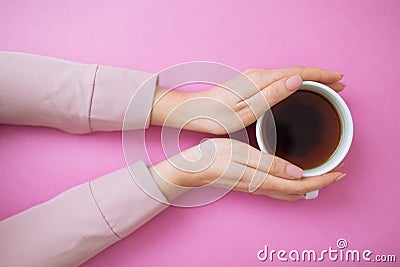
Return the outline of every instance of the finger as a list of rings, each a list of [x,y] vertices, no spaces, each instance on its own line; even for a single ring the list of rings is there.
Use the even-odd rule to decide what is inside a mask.
[[[344,162],[341,162],[338,166],[334,168],[331,172],[337,171],[343,167],[344,166]]]
[[[329,87],[335,91],[338,92],[342,91],[347,85],[345,83],[341,82],[334,82],[336,83],[325,84]]]
[[[254,107],[255,110],[257,107],[256,103],[259,102],[259,98],[263,98],[268,103],[269,107],[271,107],[278,103],[292,94],[300,87],[303,81],[299,75],[293,75],[295,76],[286,77],[279,80],[271,84],[249,99],[250,106]],[[256,114],[260,113],[256,109]]]
[[[343,78],[343,74],[336,72],[331,71],[318,68],[302,66],[295,66],[291,67],[282,69],[273,70],[269,71],[269,76],[275,81],[289,76],[296,75],[300,75],[303,80],[310,80],[315,81],[326,84],[329,84],[337,82]]]
[[[288,194],[305,194],[312,191],[321,189],[343,178],[344,174],[340,172],[332,172],[319,176],[309,177],[295,180],[283,179],[270,175],[258,189],[259,193],[264,193],[272,190],[278,192]]]
[[[224,90],[228,90],[231,94],[232,95],[238,97],[243,100],[248,98],[248,97],[257,93],[260,89],[255,81],[256,79],[253,77],[257,74],[255,72],[253,73],[245,71],[244,73],[241,73],[230,80],[227,81],[222,84],[219,88]]]
[[[247,166],[245,166],[239,163],[233,161],[232,165],[235,164],[240,165],[243,171],[242,174],[241,178],[237,183],[234,188],[235,190],[250,193],[248,192],[252,193],[256,191],[260,185],[264,184],[266,179],[268,179],[270,175],[266,172]],[[229,177],[230,179],[234,179],[233,177]]]
[[[285,160],[267,153],[265,153],[245,143],[236,141],[238,142],[233,142],[233,151],[232,160],[233,160],[243,165],[246,165],[250,167],[275,176],[287,179],[296,179],[301,178],[303,174],[303,170],[295,165]]]
[[[248,180],[252,178],[251,177],[255,175],[268,176],[266,173],[263,173],[255,170],[251,168],[248,168],[244,173],[244,177],[238,182],[234,188],[234,190],[242,192],[249,193],[248,188]],[[276,199],[288,201],[293,201],[304,198],[304,194],[284,194],[277,192],[270,191],[266,191],[262,193],[262,195],[271,197]],[[253,193],[256,194],[260,194],[261,191],[257,191]],[[227,184],[231,184],[229,181]]]
[[[275,199],[287,201],[295,201],[300,199],[304,199],[304,194],[282,194],[270,192],[268,193],[265,194],[265,195]]]
[[[251,175],[253,177],[249,180],[248,189],[249,192],[253,192],[263,183],[267,176],[266,174],[270,174],[280,178],[291,179],[297,179],[301,178],[303,174],[303,170],[287,161],[269,154],[262,152],[247,144],[237,141],[233,143],[234,149],[233,147],[232,161],[242,165],[244,169],[248,168],[247,173],[254,171],[247,175]],[[261,172],[259,173],[254,173],[256,170]]]
[[[273,158],[249,145],[241,142],[234,142],[235,147],[232,159],[235,163],[240,164],[244,170],[243,178],[239,184],[243,190],[252,193],[264,182],[273,163]]]
[[[241,179],[238,181],[233,181],[236,183],[235,190],[259,194],[264,194],[269,191],[275,191],[278,193],[284,193],[291,192],[288,194],[302,194],[300,193],[291,193],[296,190],[290,190],[290,186],[284,183],[280,183],[279,180],[291,181],[289,180],[276,177],[266,172],[259,169],[244,165],[236,162],[232,162],[231,165],[240,165],[240,167],[238,166],[234,169],[241,170]],[[230,175],[226,178],[231,179],[236,176]],[[225,183],[227,185],[233,183],[227,180]],[[272,179],[272,183],[268,181]]]
[[[276,156],[273,156],[271,167],[269,171],[270,174],[277,177],[288,179],[298,179],[302,178],[303,173],[303,169],[287,161]]]

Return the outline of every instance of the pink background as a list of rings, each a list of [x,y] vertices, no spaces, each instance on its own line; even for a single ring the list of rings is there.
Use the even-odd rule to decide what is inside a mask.
[[[256,252],[267,244],[273,249],[323,249],[336,246],[336,240],[341,237],[347,239],[350,249],[370,249],[377,253],[396,254],[400,262],[400,208],[399,121],[399,96],[400,1],[280,1],[132,1],[30,1],[0,0],[0,49],[40,54],[88,63],[98,63],[154,72],[173,64],[194,60],[209,60],[224,63],[243,70],[249,67],[275,68],[293,65],[312,65],[343,72],[348,88],[341,94],[349,105],[354,117],[355,129],[354,143],[342,169],[349,174],[343,181],[323,190],[317,200],[290,203],[234,192],[213,204],[193,209],[169,208],[133,234],[92,259],[84,266],[255,266],[272,264],[258,262]],[[120,132],[75,136],[51,129],[0,125],[0,220],[51,198],[69,188],[124,166]],[[182,142],[188,146],[196,144],[203,135],[188,133]],[[159,142],[150,138],[147,145],[154,147],[154,157],[158,157]],[[285,265],[304,266],[300,263],[283,263]],[[156,136],[159,129],[154,128],[149,131]],[[325,267],[329,262],[318,264]]]

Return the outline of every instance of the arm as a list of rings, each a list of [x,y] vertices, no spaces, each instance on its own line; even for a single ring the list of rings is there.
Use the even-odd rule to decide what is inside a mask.
[[[0,222],[0,266],[74,266],[80,264],[132,232],[167,207],[144,193],[133,180],[128,170],[125,168],[70,189],[51,200],[36,206]],[[87,65],[39,56],[15,53],[0,52],[0,123],[32,125],[52,127],[74,133],[89,133],[95,131],[104,131],[121,130],[123,117],[129,101],[140,85],[147,79],[152,79],[151,87],[141,90],[141,105],[138,109],[138,114],[129,126],[133,130],[148,127],[147,115],[151,109],[156,82],[156,77],[150,74],[105,66]],[[163,197],[144,163],[138,162],[131,169],[132,175],[148,182],[153,191]]]
[[[125,168],[70,189],[49,201],[36,206],[0,222],[0,249],[1,253],[0,266],[76,266],[84,262],[109,246],[127,236],[153,217],[167,207],[144,193],[135,183],[126,168]],[[140,162],[133,166],[134,175],[139,175],[151,182],[152,178],[144,164]],[[157,186],[153,183],[156,191]]]
[[[137,108],[139,114],[136,119],[129,127],[133,129],[140,129],[148,126],[147,116],[151,109],[155,89],[157,80],[157,76],[147,73],[125,69],[105,66],[83,64],[47,57],[18,53],[0,52],[0,123],[21,125],[44,126],[60,129],[68,132],[81,134],[99,131],[112,131],[121,130],[125,112],[131,98],[143,82],[150,78],[149,87],[141,89],[141,106]]]
[[[166,207],[147,196],[132,181],[126,169],[99,178],[94,181],[74,188],[50,201],[0,222],[0,249],[6,256],[0,258],[0,262],[6,265],[75,265],[81,263],[136,229]],[[37,125],[54,127],[74,133],[86,133],[99,130],[117,130],[121,129],[123,115],[126,109],[128,90],[132,94],[138,87],[125,85],[131,81],[137,81],[135,72],[102,66],[96,67],[34,56],[6,53],[0,55],[0,72],[4,69],[4,73],[0,78],[0,104],[5,108],[0,108],[0,122],[5,123]],[[241,170],[255,170],[260,155],[258,150],[252,152],[254,159],[253,165],[249,169],[246,154],[234,153],[245,157],[232,160],[224,156],[226,151],[232,148],[229,141],[217,141],[219,163],[196,175],[178,172],[167,160],[149,169],[164,194],[171,201],[183,192],[161,179],[186,187],[205,185],[221,176],[222,186],[232,186],[232,176],[240,180],[234,189],[248,192],[250,179],[253,173],[247,173],[242,177],[236,177]],[[288,173],[281,172],[288,166],[286,161],[281,161],[280,168],[271,172],[274,176],[267,181],[268,170],[263,165],[258,173],[262,179],[258,189],[252,192],[282,199],[291,200],[302,198],[304,192],[316,188],[321,188],[339,179],[340,173],[332,173],[323,178],[317,177],[302,179],[293,179],[293,171]],[[265,81],[271,75],[278,81],[270,86],[260,84],[261,96],[267,91],[276,92],[267,95],[286,97],[288,93],[284,85],[288,75],[293,75],[298,69],[270,72],[257,77],[266,76]],[[177,93],[170,100],[166,97],[153,108],[151,119],[153,124],[163,124],[166,116],[178,101],[197,96]],[[141,163],[132,168],[133,175],[149,181],[152,192],[163,196],[154,182],[146,167]],[[215,126],[194,123],[185,128],[193,130],[221,133]],[[141,111],[147,114],[150,111],[155,85],[149,95],[143,94],[145,104]],[[206,92],[203,96],[223,100],[227,97],[216,88]],[[148,123],[140,113],[129,128],[146,127]],[[330,81],[337,78],[306,69],[302,74],[307,78],[311,74],[315,74]],[[240,171],[229,174],[220,173],[220,166],[232,166]],[[233,150],[242,152],[247,148],[240,145]],[[107,108],[112,105],[117,111],[110,114]],[[117,93],[110,93],[109,88],[118,88]],[[67,90],[66,97],[57,98],[58,93],[63,94]],[[332,88],[341,85],[332,81]],[[215,115],[219,114],[218,109],[211,109]],[[180,123],[166,126],[181,127]],[[184,153],[192,154],[197,148]],[[32,90],[38,90],[33,94],[26,94]],[[13,71],[9,71],[6,65],[10,65]],[[25,253],[31,257],[19,257]],[[14,75],[22,70],[23,75]],[[48,74],[50,78],[43,74],[43,69]],[[239,103],[234,99],[230,98],[234,104]],[[40,242],[44,235],[46,242]],[[137,77],[143,77],[141,72]],[[57,77],[64,80],[58,81]]]

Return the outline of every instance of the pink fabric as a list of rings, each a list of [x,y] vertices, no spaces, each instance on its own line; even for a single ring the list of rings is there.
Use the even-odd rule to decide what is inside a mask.
[[[127,167],[106,175],[101,178],[90,182],[93,195],[98,206],[115,235],[120,238],[124,238],[167,207],[144,193],[131,176]],[[162,194],[161,193],[143,162],[138,162],[131,167],[132,173],[136,177],[140,177],[148,183],[154,190],[158,190],[158,194]]]
[[[121,130],[124,116],[129,102],[140,85],[149,79],[148,85],[139,92],[141,100],[137,108],[139,114],[125,129],[141,129],[148,126],[147,118],[152,104],[157,77],[148,73],[113,67],[83,64],[47,57],[18,53],[0,52],[0,123],[25,125],[46,126],[56,128],[73,133],[88,133],[96,131],[112,131]]]
[[[324,249],[334,245],[339,237],[347,238],[349,248],[370,249],[378,253],[396,253],[399,262],[400,232],[399,223],[400,183],[400,167],[397,149],[400,145],[399,68],[400,27],[399,23],[400,5],[398,0],[330,1],[308,0],[202,1],[160,0],[138,1],[114,0],[59,1],[47,0],[35,1],[3,0],[0,6],[0,49],[46,55],[86,63],[94,63],[122,67],[154,73],[170,65],[193,60],[209,60],[224,63],[242,70],[251,67],[274,68],[296,65],[312,65],[343,72],[348,88],[341,94],[351,109],[355,125],[354,142],[343,169],[349,175],[338,183],[321,191],[318,200],[289,203],[234,192],[212,205],[191,209],[168,208],[133,234],[109,248],[88,262],[84,266],[259,266],[347,266],[339,262],[326,262],[313,264],[268,262],[260,263],[256,258],[256,252],[266,244],[275,249]],[[125,162],[121,149],[121,133],[99,133],[77,136],[46,128],[0,125],[0,217],[5,218],[51,198],[69,188],[124,166]],[[164,159],[159,141],[159,127],[150,127],[145,136],[151,159],[155,162]],[[206,135],[184,131],[181,136],[182,148],[193,146]],[[355,263],[348,266],[376,266],[375,264]],[[378,266],[395,266],[399,264],[382,263]],[[138,154],[137,160],[144,159],[143,155]]]
[[[121,130],[123,119],[129,103],[134,94],[132,90],[135,90],[144,83],[144,85],[135,97],[139,97],[138,105],[134,107],[136,116],[131,118],[133,119],[127,122],[124,129],[142,129],[149,126],[148,116],[152,107],[155,85],[156,87],[157,77],[147,73],[125,69],[106,66],[99,66],[96,74],[95,83],[95,89],[93,93],[92,105],[90,111],[90,124],[92,131],[108,131]]]
[[[0,221],[0,266],[74,266],[82,263],[129,234],[167,207],[145,194],[135,182],[126,167],[68,190],[55,198],[42,204],[35,206],[7,219]],[[157,77],[149,74],[124,69],[92,65],[87,65],[50,58],[24,54],[0,52],[0,123],[33,125],[53,127],[74,133],[86,133],[99,130],[108,131],[121,130],[124,114],[130,99],[145,80],[150,79],[149,86],[140,90],[137,106],[140,115],[133,119],[129,126],[133,129],[144,129],[148,124],[147,119],[151,109]],[[161,193],[143,162],[139,162],[131,167],[132,174],[149,184],[154,192]]]
[[[0,222],[0,231],[1,235],[0,250],[2,253],[0,260],[1,266],[73,266],[86,260],[95,252],[101,251],[106,247],[119,240],[119,239],[110,229],[95,202],[92,195],[89,183],[85,183],[67,191],[55,198],[49,201],[29,209],[10,218],[4,220]]]
[[[143,193],[131,177],[127,168],[125,168],[106,175],[90,182],[75,187],[46,202],[36,206],[0,222],[0,249],[1,253],[0,266],[76,266],[89,259],[104,249],[131,233],[167,207]],[[144,164],[137,164],[132,167],[136,175],[140,175],[151,182],[152,178]]]
[[[56,128],[75,133],[87,133],[91,132],[89,125],[89,116],[91,100],[94,86],[94,81],[97,65],[87,65],[69,62],[52,58],[16,53],[0,52],[0,83],[1,87],[0,96],[0,122],[7,124],[46,126]]]

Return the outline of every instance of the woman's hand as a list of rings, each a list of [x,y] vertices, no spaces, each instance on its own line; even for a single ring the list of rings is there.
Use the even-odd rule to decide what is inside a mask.
[[[316,68],[298,66],[284,69],[274,70],[252,69],[247,70],[241,75],[225,83],[224,87],[218,86],[212,88],[208,90],[196,93],[187,93],[157,88],[151,119],[151,124],[156,125],[162,125],[190,130],[215,134],[224,134],[234,132],[243,128],[256,121],[257,118],[264,113],[271,107],[284,99],[296,91],[304,80],[313,80],[327,85],[336,91],[344,90],[345,84],[339,81],[343,78],[343,74]],[[253,83],[249,82],[250,79]]]
[[[205,91],[194,93],[188,93],[158,88],[156,92],[151,118],[151,124],[160,125],[215,134],[223,134],[235,132],[251,124],[271,107],[284,99],[296,91],[304,80],[312,80],[325,84],[336,91],[344,90],[345,84],[340,81],[344,75],[335,72],[309,67],[292,67],[287,69],[273,70],[251,69],[244,72],[245,76],[241,75],[227,82],[222,86],[217,86]],[[193,187],[205,185],[212,182],[216,185],[254,194],[260,194],[284,200],[294,200],[303,198],[306,193],[325,187],[343,178],[345,174],[338,172],[333,172],[318,176],[299,179],[302,175],[301,169],[280,158],[262,152],[246,144],[235,140],[225,139],[210,139],[150,168],[151,173],[168,199],[174,199],[187,189],[170,185],[173,184],[185,187]]]
[[[303,171],[298,167],[282,159],[260,151],[246,144],[236,140],[224,138],[217,138],[207,140],[150,168],[150,172],[167,198],[171,201],[188,189],[183,187],[196,187],[206,185],[214,182],[214,185],[259,195],[264,195],[283,200],[291,201],[303,198],[305,193],[323,188],[343,178],[345,174],[338,172],[331,172],[320,176],[301,178]]]

